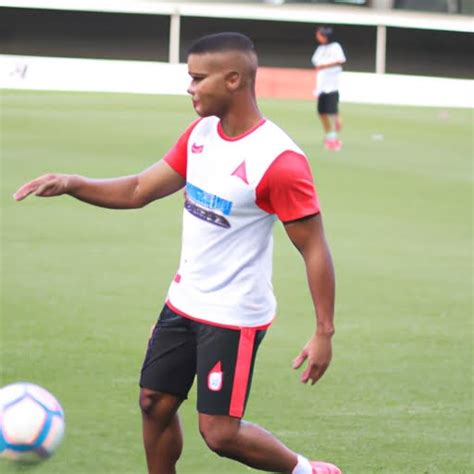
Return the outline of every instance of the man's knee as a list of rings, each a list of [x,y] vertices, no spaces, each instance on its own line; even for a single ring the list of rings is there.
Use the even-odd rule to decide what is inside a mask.
[[[164,395],[160,392],[159,392],[144,388],[141,388],[139,396],[139,406],[143,414],[148,415],[154,412],[156,407]]]
[[[221,456],[225,456],[230,452],[240,425],[240,420],[226,417],[215,417],[207,415],[203,417],[201,414],[200,418],[199,427],[200,433],[209,448],[217,454]]]
[[[139,406],[143,415],[147,417],[157,418],[166,422],[166,423],[174,416],[183,400],[182,398],[172,394],[157,391],[145,388],[141,388],[139,398]]]

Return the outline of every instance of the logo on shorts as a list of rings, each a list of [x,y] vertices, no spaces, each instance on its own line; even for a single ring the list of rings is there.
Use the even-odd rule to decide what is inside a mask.
[[[222,389],[223,379],[223,373],[221,367],[221,362],[219,361],[211,370],[208,375],[208,386],[209,390],[214,391],[219,391]]]

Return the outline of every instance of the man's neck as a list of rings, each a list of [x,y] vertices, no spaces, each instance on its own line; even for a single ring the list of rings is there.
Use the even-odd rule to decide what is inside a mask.
[[[233,111],[221,118],[221,126],[224,133],[230,137],[235,137],[241,135],[255,127],[262,119],[262,115],[255,104],[247,110],[238,110]]]

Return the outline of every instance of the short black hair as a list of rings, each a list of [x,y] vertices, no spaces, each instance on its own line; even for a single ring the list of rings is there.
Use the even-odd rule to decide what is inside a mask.
[[[322,34],[330,40],[334,32],[332,27],[323,25],[325,26],[319,26],[316,31]]]
[[[221,32],[223,33],[210,34],[197,39],[192,43],[187,52],[187,57],[191,54],[199,54],[215,52],[238,51],[256,54],[255,46],[252,40],[247,36],[243,34],[235,32]]]

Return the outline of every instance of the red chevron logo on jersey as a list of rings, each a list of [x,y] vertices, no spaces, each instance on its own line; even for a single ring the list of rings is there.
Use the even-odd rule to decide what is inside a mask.
[[[193,143],[191,147],[192,154],[193,153],[198,154],[202,152],[204,147],[204,145],[198,145],[195,143]]]
[[[247,181],[246,167],[245,160],[230,174],[232,175],[240,178],[241,180],[247,184],[249,184],[248,179]]]

